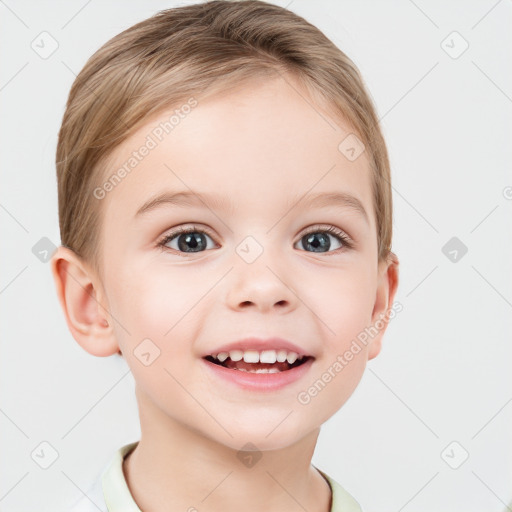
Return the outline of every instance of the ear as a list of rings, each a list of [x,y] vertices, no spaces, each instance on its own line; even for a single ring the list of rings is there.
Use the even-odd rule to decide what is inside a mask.
[[[382,339],[389,322],[390,314],[398,284],[398,273],[399,261],[397,257],[394,253],[390,252],[388,259],[379,263],[378,282],[374,307],[372,314],[372,325],[378,330],[377,334],[373,337],[369,347],[368,356],[368,360],[372,359],[380,353],[382,344]]]
[[[90,268],[70,249],[60,245],[55,252],[51,260],[51,267],[60,303],[64,312],[68,327],[75,340],[89,353],[96,356],[104,357],[120,352],[113,330],[113,321],[109,313],[106,298],[100,280]]]

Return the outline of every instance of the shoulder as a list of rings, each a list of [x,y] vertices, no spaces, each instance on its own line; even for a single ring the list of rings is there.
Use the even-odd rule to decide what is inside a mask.
[[[362,512],[361,506],[359,504],[352,495],[347,492],[341,485],[328,475],[319,469],[316,468],[329,484],[332,492],[332,503],[330,512]]]

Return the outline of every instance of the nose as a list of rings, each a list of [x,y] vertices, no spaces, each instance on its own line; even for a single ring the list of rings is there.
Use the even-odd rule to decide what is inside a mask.
[[[229,276],[227,299],[228,306],[234,310],[244,310],[253,309],[263,313],[273,310],[284,313],[289,312],[296,308],[298,299],[292,288],[291,281],[291,274],[284,269],[284,265],[276,264],[278,257],[272,258],[267,254],[259,257],[256,261],[249,263],[242,260],[236,261],[233,269]]]

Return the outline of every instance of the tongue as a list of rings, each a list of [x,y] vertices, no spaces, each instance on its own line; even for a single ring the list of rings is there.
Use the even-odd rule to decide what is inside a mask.
[[[290,366],[287,361],[283,362],[269,363],[248,363],[243,360],[238,361],[234,362],[229,358],[222,364],[226,367],[232,369],[242,369],[250,371],[254,371],[258,369],[264,369],[275,368],[281,371],[289,370]]]

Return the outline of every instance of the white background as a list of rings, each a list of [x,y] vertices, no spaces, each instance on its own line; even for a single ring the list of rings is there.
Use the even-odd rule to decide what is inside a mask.
[[[394,250],[400,258],[400,284],[396,299],[404,306],[385,334],[383,352],[369,364],[363,380],[347,404],[323,426],[313,463],[343,485],[367,511],[512,511],[512,353],[511,220],[512,30],[511,0],[449,1],[284,1],[274,2],[292,9],[325,32],[359,67],[376,104],[390,152],[394,197]],[[86,0],[44,2],[4,0],[0,2],[0,97],[1,163],[0,220],[2,232],[0,287],[1,342],[0,472],[0,509],[4,512],[66,510],[65,504],[81,497],[120,446],[140,438],[132,374],[122,359],[93,357],[82,350],[69,333],[55,291],[49,265],[36,258],[31,249],[43,236],[60,245],[54,160],[57,136],[70,86],[87,59],[112,36],[160,10],[186,2],[156,1],[134,2]],[[43,440],[51,444],[60,456],[47,470],[41,468],[30,456]],[[48,31],[60,47],[44,60],[30,46],[42,31]],[[455,236],[469,249],[454,263],[441,250]],[[452,469],[440,454],[454,440],[446,458],[454,465],[465,449],[470,457],[457,469]],[[470,45],[458,58],[452,58],[463,46],[455,31]]]

